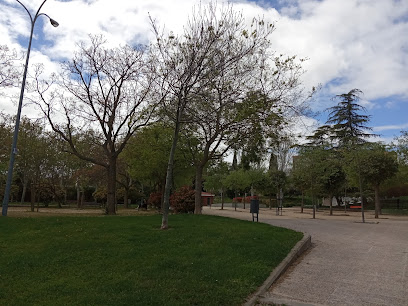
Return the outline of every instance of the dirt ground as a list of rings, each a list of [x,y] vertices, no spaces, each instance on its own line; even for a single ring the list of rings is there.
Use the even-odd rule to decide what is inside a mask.
[[[100,208],[87,208],[83,209],[71,208],[50,208],[40,207],[38,213],[36,206],[34,212],[31,212],[30,206],[18,207],[9,206],[8,211],[8,217],[32,217],[55,216],[104,216],[104,209]],[[294,207],[292,208],[284,208],[282,214],[283,215],[276,216],[276,209],[269,210],[268,208],[260,209],[260,218],[264,215],[274,219],[312,219],[312,209],[305,209],[304,213],[300,213],[300,207]],[[328,210],[319,210],[316,214],[316,219],[320,219],[351,220],[357,222],[361,220],[361,212],[357,211],[347,211],[347,214],[343,211],[334,211],[333,216],[330,216]],[[136,208],[131,208],[127,209],[119,207],[116,215],[123,216],[146,215],[158,214],[157,210],[139,210]],[[380,219],[375,219],[374,218],[374,211],[367,211],[365,214],[366,221],[377,221],[381,219],[402,220],[408,220],[408,215],[402,216],[397,216],[386,214],[380,215]],[[210,207],[203,207],[203,209],[207,214],[211,214],[211,210],[219,210],[219,207],[208,208]],[[249,206],[246,210],[242,209],[237,209],[237,212],[247,212],[249,217]],[[225,212],[231,211],[235,210],[231,207],[225,207]]]
[[[87,208],[83,209],[71,208],[46,208],[40,207],[37,213],[37,207],[32,213],[30,207],[15,207],[9,206],[7,216],[12,217],[18,218],[27,217],[36,217],[59,216],[104,216],[104,209],[98,208]],[[117,215],[121,216],[148,215],[157,214],[156,210],[138,210],[137,208],[133,208],[127,209],[121,208],[117,210]]]

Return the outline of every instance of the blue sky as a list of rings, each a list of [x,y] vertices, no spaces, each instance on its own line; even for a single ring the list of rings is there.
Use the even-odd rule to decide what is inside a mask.
[[[328,115],[323,110],[333,105],[332,96],[345,93],[354,88],[360,88],[364,93],[361,104],[367,108],[367,114],[371,116],[370,125],[374,128],[374,132],[382,136],[378,139],[388,142],[403,129],[408,129],[408,24],[408,0],[261,0],[241,1],[233,1],[237,10],[241,10],[248,20],[255,16],[263,16],[266,20],[276,22],[276,30],[272,36],[273,49],[280,53],[309,58],[304,67],[306,71],[302,80],[306,88],[321,84],[322,88],[317,99],[312,105],[313,110],[321,113],[317,118],[306,120],[309,125],[324,123]],[[36,23],[35,36],[30,64],[43,63],[47,72],[52,72],[58,70],[58,61],[72,57],[77,42],[87,40],[88,34],[104,34],[112,45],[123,44],[147,43],[153,36],[149,24],[148,13],[168,29],[177,32],[181,30],[194,6],[200,0],[175,0],[171,1],[143,0],[68,0],[64,1],[48,0],[42,10],[60,23],[58,28],[52,27],[44,17]],[[26,11],[14,0],[0,0],[0,44],[8,46],[22,52],[26,49],[29,32],[29,21]],[[9,98],[0,98],[0,110],[15,115],[16,107]],[[43,0],[21,1],[34,13]],[[32,111],[26,108],[22,115],[33,115]]]

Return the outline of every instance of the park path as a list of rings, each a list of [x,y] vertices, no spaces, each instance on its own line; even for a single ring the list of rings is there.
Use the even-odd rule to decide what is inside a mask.
[[[270,289],[261,301],[266,304],[271,303],[294,305],[408,305],[408,217],[384,216],[376,220],[371,212],[366,213],[366,223],[361,223],[361,214],[356,212],[335,212],[335,216],[329,216],[327,212],[318,212],[314,220],[310,212],[301,214],[299,208],[285,208],[282,216],[276,216],[275,210],[261,209],[259,216],[259,221],[308,233],[312,236],[312,248],[293,265]],[[203,213],[249,220],[252,219],[248,209],[235,211],[231,207],[224,209],[204,207]]]

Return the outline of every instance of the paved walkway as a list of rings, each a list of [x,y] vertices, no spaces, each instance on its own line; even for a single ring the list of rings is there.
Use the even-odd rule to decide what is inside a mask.
[[[275,210],[261,209],[259,216],[259,221],[278,226],[285,227],[311,234],[313,246],[272,287],[262,300],[264,304],[274,303],[293,305],[408,305],[408,216],[402,217],[384,215],[379,219],[375,219],[372,212],[366,213],[366,224],[361,223],[361,213],[355,212],[335,212],[335,216],[329,216],[327,211],[319,211],[314,220],[309,209],[302,214],[299,208],[285,208],[282,216],[276,216]],[[207,214],[227,216],[241,219],[252,220],[249,210],[240,209],[236,212],[230,207],[223,210],[216,208],[205,207],[203,212]]]

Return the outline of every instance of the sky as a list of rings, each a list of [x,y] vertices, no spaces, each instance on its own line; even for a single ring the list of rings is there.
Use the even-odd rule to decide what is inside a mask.
[[[367,115],[371,116],[370,125],[375,133],[381,136],[375,140],[389,142],[403,130],[408,130],[408,0],[237,0],[232,2],[235,9],[242,12],[249,22],[254,17],[263,17],[266,21],[275,22],[276,29],[271,38],[273,49],[280,54],[294,55],[308,59],[303,66],[305,70],[302,81],[306,89],[321,85],[321,89],[311,105],[316,117],[305,121],[304,133],[309,135],[312,130],[305,125],[319,125],[325,123],[328,113],[324,110],[336,104],[331,98],[336,95],[346,93],[355,88],[362,90],[364,94],[360,102],[367,110]],[[112,46],[123,45],[148,44],[153,37],[149,19],[149,15],[167,30],[180,33],[189,15],[200,0],[178,0],[168,1],[146,0],[48,0],[40,10],[59,22],[59,27],[54,28],[43,15],[36,22],[29,69],[35,63],[43,63],[48,72],[57,71],[60,62],[71,58],[79,42],[88,40],[88,34],[103,34]],[[25,52],[30,34],[30,19],[23,7],[14,0],[0,0],[0,45],[5,45],[20,52]],[[17,111],[16,102],[8,98],[0,98],[0,111],[15,115]],[[33,16],[44,0],[21,0]],[[28,116],[33,113],[29,107],[25,107],[22,114]],[[218,0],[218,6],[226,1]],[[208,0],[201,0],[205,5]]]

